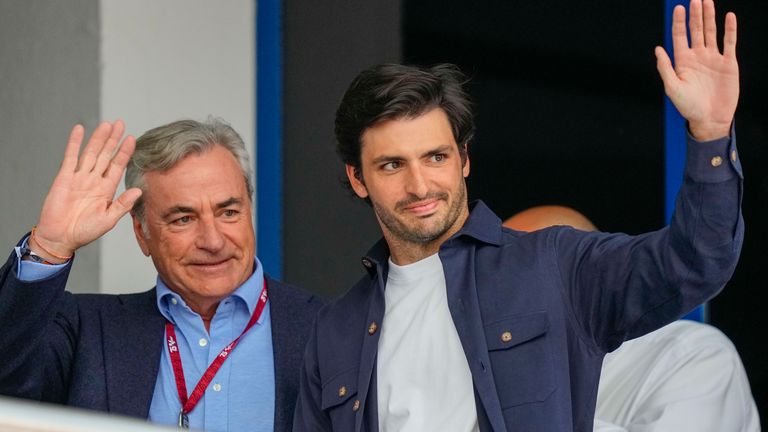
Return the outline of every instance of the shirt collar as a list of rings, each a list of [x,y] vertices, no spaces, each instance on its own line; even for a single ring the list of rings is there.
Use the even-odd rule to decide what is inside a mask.
[[[449,241],[463,236],[468,236],[480,241],[486,243],[498,246],[501,245],[502,237],[501,219],[494,213],[487,206],[483,201],[478,200],[470,203],[470,214],[464,225]]]
[[[500,246],[502,238],[501,219],[489,209],[485,203],[479,199],[469,204],[470,213],[462,228],[444,243],[441,247],[455,240],[465,236],[485,243]],[[382,264],[386,263],[390,254],[388,246],[384,238],[381,238],[368,252],[362,259],[362,262],[369,274],[373,275]]]
[[[245,303],[250,314],[253,314],[259,299],[264,283],[264,277],[263,268],[258,258],[254,257],[255,262],[253,274],[228,297],[236,298]],[[158,274],[156,281],[156,287],[157,307],[161,314],[168,320],[175,323],[168,304],[174,299],[181,304],[186,306],[186,302],[179,294],[173,291],[164,283]]]

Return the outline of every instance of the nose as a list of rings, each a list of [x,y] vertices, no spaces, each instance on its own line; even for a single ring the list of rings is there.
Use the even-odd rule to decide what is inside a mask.
[[[225,243],[225,239],[221,232],[219,227],[214,217],[202,217],[199,222],[198,227],[198,231],[196,241],[196,247],[207,251],[211,253],[216,253],[224,247]]]
[[[409,175],[406,181],[405,189],[407,193],[420,198],[425,197],[429,192],[428,182],[422,167],[418,166],[412,166],[409,170]]]

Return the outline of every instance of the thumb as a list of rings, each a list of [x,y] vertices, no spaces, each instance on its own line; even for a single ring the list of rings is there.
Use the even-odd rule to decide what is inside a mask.
[[[662,47],[657,46],[655,49],[655,53],[657,61],[657,70],[664,84],[665,90],[668,96],[672,93],[674,93],[674,89],[679,85],[679,80],[668,55]]]
[[[124,215],[130,211],[135,203],[143,193],[140,188],[132,188],[125,191],[115,200],[112,203],[107,210],[108,218],[115,223]]]

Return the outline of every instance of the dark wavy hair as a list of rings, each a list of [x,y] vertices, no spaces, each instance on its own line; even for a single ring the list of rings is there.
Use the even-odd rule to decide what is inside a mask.
[[[475,128],[470,97],[463,87],[468,80],[456,65],[448,64],[441,64],[430,67],[394,64],[381,64],[369,68],[363,71],[354,79],[345,93],[337,110],[335,119],[336,151],[343,162],[354,167],[356,175],[362,182],[361,160],[362,136],[366,129],[385,121],[408,118],[415,118],[435,108],[440,108],[447,114],[462,160],[462,164],[466,162],[467,146],[474,136]],[[348,179],[344,178],[343,183],[352,190]]]

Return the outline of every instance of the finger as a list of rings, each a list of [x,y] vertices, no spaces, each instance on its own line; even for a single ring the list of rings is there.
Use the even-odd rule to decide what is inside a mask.
[[[94,172],[101,175],[104,174],[111,161],[125,130],[124,124],[121,120],[117,120],[113,125],[112,132],[106,141],[97,158],[96,163],[93,169]]]
[[[675,92],[679,83],[679,79],[673,67],[670,59],[665,50],[661,47],[656,47],[655,52],[657,60],[657,69],[664,84],[666,94],[669,96]]]
[[[127,165],[135,149],[135,138],[129,134],[123,141],[114,157],[112,158],[108,168],[104,175],[106,178],[110,179],[115,186],[115,188],[120,181]]]
[[[704,38],[705,47],[717,49],[717,35],[714,0],[704,0],[703,5],[703,16]]]
[[[80,157],[78,171],[90,172],[93,168],[99,154],[105,143],[112,131],[112,125],[108,122],[101,122],[93,132],[89,140]]]
[[[679,5],[674,8],[673,13],[672,33],[673,51],[673,55],[679,55],[689,48],[685,22],[685,8]]]
[[[736,54],[737,30],[737,21],[736,16],[733,12],[726,13],[723,49],[724,56],[730,58],[735,58]]]
[[[138,198],[142,195],[142,191],[137,188],[132,188],[125,191],[115,200],[111,203],[107,210],[107,217],[111,222],[112,226],[114,226],[120,218],[130,211]]]
[[[689,27],[691,42],[691,48],[699,48],[704,46],[703,27],[702,7],[701,0],[691,0],[689,10]]]
[[[72,173],[76,170],[77,166],[79,151],[84,135],[84,127],[78,123],[72,128],[65,151],[64,157],[62,161],[60,172]]]

